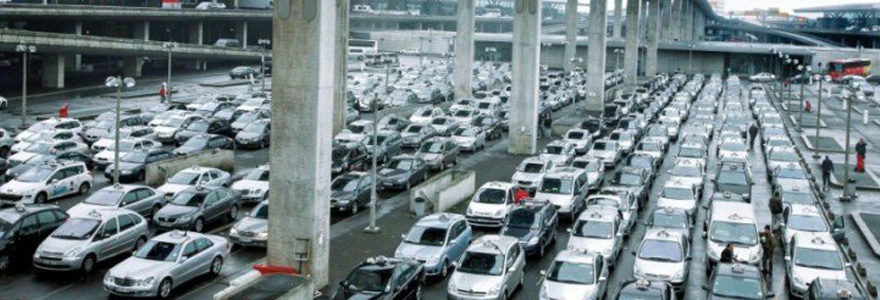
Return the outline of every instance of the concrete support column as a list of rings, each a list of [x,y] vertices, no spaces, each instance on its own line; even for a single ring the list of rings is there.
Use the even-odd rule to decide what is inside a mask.
[[[335,48],[336,54],[334,58],[334,74],[335,84],[333,98],[333,123],[332,134],[334,136],[342,130],[345,125],[346,104],[347,66],[348,39],[349,31],[349,0],[336,0],[335,41]]]
[[[660,16],[660,0],[650,0],[648,8],[648,16],[646,17],[647,23],[647,44],[645,58],[645,76],[653,76],[657,73],[658,59],[658,47],[660,23],[661,19]]]
[[[204,22],[199,22],[197,23],[193,23],[189,25],[189,38],[187,42],[193,44],[204,45]],[[193,69],[200,70],[206,70],[206,61],[202,60],[195,60],[193,63]]]
[[[475,26],[474,9],[474,0],[459,0],[457,8],[457,22],[455,46],[454,77],[454,96],[456,100],[464,98],[470,98],[472,93],[471,86],[474,55],[474,30]]]
[[[317,291],[328,283],[329,243],[329,194],[331,157],[332,101],[334,87],[335,25],[336,9],[334,1],[276,0],[273,15],[273,114],[284,116],[274,122],[271,133],[270,168],[275,170],[270,176],[270,188],[269,237],[267,251],[267,264],[293,267],[313,279]]]
[[[629,85],[637,83],[637,75],[639,44],[639,8],[641,0],[627,0],[626,17],[626,26],[627,24],[624,57],[624,66],[625,84]]]
[[[541,55],[540,39],[541,27],[541,0],[515,0],[515,11],[513,28],[511,112],[510,116],[508,152],[514,154],[533,154],[538,150],[536,141],[538,126],[538,119],[537,115],[538,101],[539,59]]]
[[[672,14],[672,26],[671,31],[672,39],[676,41],[681,41],[682,36],[681,32],[683,23],[682,22],[683,12],[684,6],[683,2],[686,0],[674,0]]]
[[[42,56],[42,86],[44,87],[60,89],[64,88],[65,84],[65,55],[61,54],[50,54]]]
[[[661,27],[660,32],[661,30],[660,39],[663,40],[671,40],[672,38],[671,31],[672,19],[672,0],[661,0],[660,6]]]
[[[578,0],[567,0],[565,12],[566,24],[566,40],[564,60],[563,62],[564,66],[564,71],[567,73],[574,69],[573,59],[575,58],[577,45],[576,40],[578,28],[577,29],[578,17],[577,8],[578,4]]]
[[[142,39],[146,41],[150,40],[150,21],[145,21],[142,23],[139,24],[141,25],[136,25],[134,31],[133,38],[138,39]]]
[[[79,71],[82,67],[82,55],[80,54],[75,54],[74,59],[74,66],[73,66],[75,71]],[[75,24],[75,34],[79,36],[83,35],[83,25],[82,21],[77,21]]]
[[[694,15],[694,4],[692,0],[685,0],[685,9],[682,22],[684,22],[683,30],[684,30],[683,36],[683,40],[688,41],[693,41]]]
[[[639,35],[643,40],[647,35],[646,24],[648,1],[649,0],[641,0],[638,19],[639,21],[638,25],[639,27]]]
[[[703,40],[705,33],[705,23],[706,19],[704,14],[699,10],[695,10],[694,31],[694,39],[698,41]]]
[[[248,44],[248,22],[245,21],[236,25],[236,38],[238,38],[241,42],[241,44],[243,48],[247,48]]]
[[[607,16],[605,12],[607,7],[607,0],[591,0],[590,5],[589,27],[588,32],[587,74],[586,93],[587,91],[586,106],[586,111],[588,115],[596,117],[601,117],[604,106],[604,98],[605,94],[604,87],[604,79],[606,60],[606,23]]]
[[[126,76],[134,77],[136,78],[142,76],[142,70],[144,62],[143,58],[139,57],[129,57],[124,59],[124,72]]]
[[[613,33],[613,39],[620,39],[621,37],[623,20],[621,19],[623,0],[615,0],[614,14]]]

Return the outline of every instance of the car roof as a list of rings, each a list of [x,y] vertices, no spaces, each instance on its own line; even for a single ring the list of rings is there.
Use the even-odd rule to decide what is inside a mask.
[[[151,239],[156,241],[177,244],[181,244],[187,241],[197,238],[201,237],[205,237],[208,235],[200,233],[191,231],[186,231],[174,230],[156,236]]]
[[[463,215],[451,213],[437,213],[423,217],[417,221],[415,225],[419,226],[439,228],[447,228],[452,224],[461,220],[465,220],[466,219]]]
[[[137,214],[130,210],[122,208],[117,208],[113,207],[111,208],[106,208],[94,209],[87,212],[88,213],[79,214],[72,217],[83,219],[90,219],[99,220],[103,222],[124,214]]]
[[[722,220],[743,223],[755,223],[755,217],[751,204],[742,202],[722,201],[712,201],[712,214],[711,216],[712,220]]]
[[[616,221],[619,217],[619,213],[615,213],[610,209],[606,209],[603,207],[590,206],[580,213],[577,220],[582,221],[594,221],[611,222]]]
[[[586,264],[590,264],[594,263],[595,257],[596,255],[584,249],[568,249],[559,252],[554,259],[554,262],[558,261],[565,262]]]
[[[518,243],[518,239],[508,236],[491,234],[489,235],[484,235],[473,242],[467,249],[468,252],[477,252],[498,254],[500,248],[501,254],[506,255],[507,253],[507,249],[512,245]],[[496,245],[498,249],[495,248]]]
[[[146,188],[151,189],[153,189],[149,187],[144,185],[128,184],[117,184],[113,185],[110,185],[105,187],[99,190],[120,191],[126,193],[135,189]]]
[[[560,177],[564,179],[571,179],[585,172],[584,170],[578,168],[566,166],[556,167],[549,171],[544,175],[545,179],[546,177],[555,178]]]
[[[796,247],[801,248],[805,248],[827,250],[837,250],[837,245],[830,233],[826,232],[795,232],[796,242]]]
[[[642,240],[656,240],[671,241],[680,243],[684,243],[685,241],[682,235],[677,232],[674,234],[670,234],[670,232],[663,228],[648,228]]]
[[[55,205],[43,204],[18,204],[14,206],[2,209],[0,209],[0,214],[17,216],[19,218],[24,215],[27,215],[33,213],[50,209],[56,209],[62,211],[60,207]]]
[[[178,173],[185,172],[204,173],[213,170],[221,171],[220,170],[215,168],[209,167],[198,166],[194,166],[179,171]]]
[[[669,287],[666,283],[659,281],[637,280],[631,280],[623,285],[620,291],[620,293],[634,294],[655,297],[659,295],[663,295],[663,292],[667,290]]]
[[[755,278],[760,280],[763,278],[759,278],[760,273],[757,267],[752,265],[747,264],[733,263],[720,263],[717,271],[717,275],[733,276],[740,277]]]
[[[690,189],[694,187],[691,183],[684,182],[678,179],[671,179],[669,180],[668,180],[664,183],[663,188],[688,188]]]
[[[501,189],[505,190],[509,189],[513,187],[513,184],[509,182],[494,181],[490,181],[483,184],[480,188],[481,189]]]
[[[813,205],[801,204],[791,204],[789,207],[791,215],[795,215],[818,216],[822,216],[822,215],[817,207]]]

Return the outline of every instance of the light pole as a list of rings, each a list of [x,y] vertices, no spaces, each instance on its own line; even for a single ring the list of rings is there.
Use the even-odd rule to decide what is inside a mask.
[[[818,74],[815,76],[818,83],[817,113],[816,122],[815,127],[816,125],[816,132],[815,137],[816,145],[814,145],[813,158],[818,160],[821,156],[818,153],[818,144],[820,133],[820,121],[822,109],[823,80],[825,82],[825,78],[820,69]]]
[[[494,47],[486,47],[484,50],[484,58],[487,57],[490,57],[490,62],[494,64],[495,60],[495,55],[497,51],[498,50]],[[484,59],[484,63],[485,63],[485,59]],[[491,56],[491,57],[489,56],[490,54]]]
[[[22,104],[21,125],[21,129],[26,129],[27,109],[27,72],[29,60],[29,54],[35,53],[37,50],[36,46],[32,45],[27,45],[23,43],[16,46],[16,52],[22,53]]]
[[[171,79],[172,81],[172,49],[177,47],[179,43],[173,42],[166,42],[162,44],[167,50],[168,59],[167,72],[167,84],[166,88],[167,98],[167,102],[171,104],[173,92],[172,84]]]
[[[804,95],[804,87],[806,84],[806,82],[800,84],[800,110],[799,119],[797,124],[796,131],[801,132],[803,131],[802,126],[804,115],[805,110],[804,103],[805,102]],[[807,77],[811,69],[810,65],[805,67],[802,65],[798,65],[798,70],[801,71],[801,80],[808,80]]]
[[[261,53],[261,87],[264,92],[265,90],[265,85],[266,69],[265,54],[265,50],[268,50],[269,46],[270,44],[271,46],[271,40],[267,39],[260,39],[259,38],[258,43],[261,47],[263,50]]]
[[[846,122],[845,149],[844,183],[843,194],[839,199],[842,202],[846,202],[852,200],[853,195],[849,195],[849,170],[850,166],[849,164],[850,148],[851,116],[852,112],[851,101],[854,94],[850,89],[850,86],[844,89],[845,96],[844,98],[847,114]]]
[[[625,51],[621,50],[623,49],[617,48],[613,51],[616,55],[616,58],[615,71],[619,70],[620,61],[620,57],[623,52]]]
[[[545,48],[549,49],[552,45],[550,42],[542,42],[541,45],[541,53],[543,53]],[[539,66],[540,64],[540,58],[541,60],[540,54],[538,58],[539,62]]]
[[[583,58],[578,57],[575,57],[571,58],[569,63],[573,64],[572,65],[572,72],[573,72],[577,69],[579,64],[583,62]],[[570,75],[572,74],[567,74]]]
[[[105,86],[112,88],[116,88],[116,110],[115,123],[114,166],[113,181],[114,185],[119,184],[119,174],[120,170],[119,161],[119,144],[120,140],[119,131],[121,125],[120,121],[121,101],[121,90],[124,88],[131,88],[135,86],[135,80],[130,77],[110,76],[105,81]]]
[[[692,62],[692,56],[695,45],[693,44],[689,44],[688,46],[689,52],[689,56],[688,60],[689,66],[689,72],[692,76],[694,73]]]

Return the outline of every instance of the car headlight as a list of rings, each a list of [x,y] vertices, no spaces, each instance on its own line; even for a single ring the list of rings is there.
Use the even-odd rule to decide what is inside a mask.
[[[234,226],[230,228],[229,235],[232,236],[238,236],[239,234],[237,229]]]
[[[178,218],[179,223],[180,222],[187,222],[191,220],[192,220],[193,216],[192,215],[189,215]]]
[[[500,286],[494,286],[488,291],[488,295],[493,296],[497,296],[500,292]]]
[[[451,280],[450,280],[447,286],[448,287],[448,291],[454,291],[456,290],[456,286],[455,281]]]
[[[644,276],[644,273],[638,265],[639,264],[635,264],[633,268],[633,272],[634,276]]]
[[[111,272],[106,272],[103,280],[106,282],[110,282],[112,281],[112,277],[110,273]]]
[[[267,239],[268,237],[268,232],[260,232],[257,236],[256,235],[257,239]]]
[[[68,251],[63,255],[66,257],[75,257],[79,255],[81,250],[81,248],[77,247],[74,248]]]
[[[681,268],[672,275],[671,279],[674,280],[682,280],[684,276],[685,269],[683,268]]]
[[[532,237],[528,240],[528,245],[534,245],[538,243],[539,239],[539,238],[537,235]]]
[[[138,280],[136,283],[141,286],[150,286],[153,282],[155,278],[153,276],[149,276],[151,277],[148,277],[143,280]]]

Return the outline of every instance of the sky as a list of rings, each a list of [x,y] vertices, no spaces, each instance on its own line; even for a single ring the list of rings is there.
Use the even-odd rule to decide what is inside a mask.
[[[747,10],[757,8],[764,9],[774,7],[778,7],[781,11],[788,12],[792,12],[793,9],[798,8],[832,5],[862,3],[876,3],[877,0],[726,0],[725,6],[728,11],[736,11]]]

